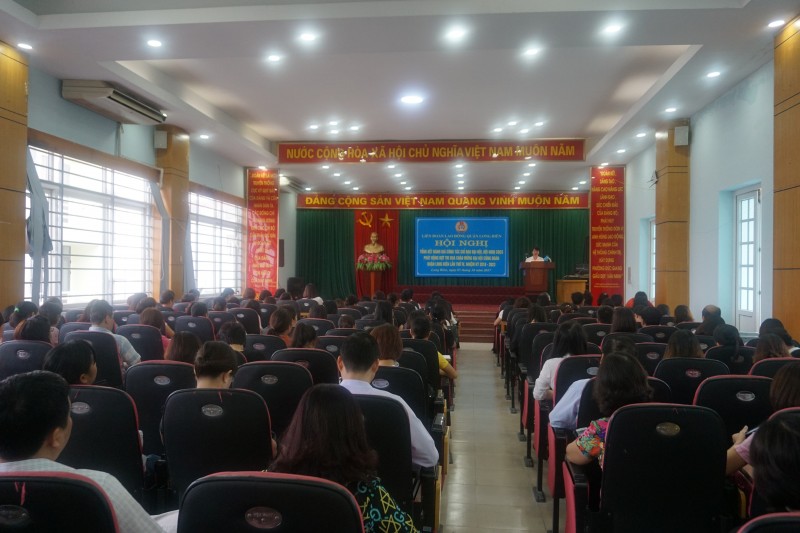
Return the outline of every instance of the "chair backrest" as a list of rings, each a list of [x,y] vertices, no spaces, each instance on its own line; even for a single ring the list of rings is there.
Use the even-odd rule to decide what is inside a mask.
[[[283,339],[275,335],[247,334],[246,338],[244,354],[248,362],[263,361],[269,361],[272,355],[275,351],[288,348]]]
[[[233,389],[191,389],[174,391],[168,398],[165,405],[163,426],[164,442],[172,487],[181,495],[194,480],[209,474],[226,471],[265,470],[272,458],[270,417],[267,407],[261,396],[249,390]]]
[[[355,328],[359,330],[367,331],[368,332],[375,327],[386,324],[386,322],[382,320],[368,319],[363,318],[355,320]]]
[[[122,388],[123,384],[122,364],[115,338],[109,333],[98,331],[79,331],[68,332],[65,341],[83,339],[91,344],[95,354],[95,358],[97,366],[97,373],[95,385],[106,386],[118,388]]]
[[[0,506],[3,510],[1,527],[3,531],[12,531],[22,533],[34,533],[52,531],[71,533],[93,532],[100,533],[115,533],[119,531],[117,520],[113,507],[102,487],[89,478],[74,473],[60,472],[2,472],[0,476]]]
[[[363,316],[360,310],[352,308],[343,308],[345,307],[337,309],[339,314],[352,316],[356,320],[361,318]]]
[[[2,331],[2,342],[6,342],[10,341],[15,339],[14,338],[15,330],[10,328]]]
[[[800,530],[800,512],[788,512],[784,513],[771,513],[754,518],[742,526],[736,533],[794,533]]]
[[[361,409],[369,444],[378,454],[378,476],[387,490],[402,508],[406,509],[413,500],[412,460],[410,428],[406,411],[398,401],[384,397],[354,394],[354,396]]]
[[[177,316],[183,316],[183,314],[175,311],[162,311],[163,316],[166,324],[174,331],[175,327],[175,321]]]
[[[296,301],[299,311],[303,316],[307,316],[310,311],[316,307],[320,305],[316,300],[308,298],[301,298]]]
[[[273,353],[271,357],[271,361],[282,361],[296,363],[306,368],[310,373],[313,379],[314,384],[326,383],[339,384],[339,376],[336,360],[328,351],[317,349],[291,348],[286,348]]]
[[[155,360],[164,360],[164,348],[161,331],[152,326],[138,324],[121,326],[117,328],[117,334],[127,338],[135,350],[141,357],[142,361]]]
[[[657,366],[654,376],[664,381],[669,385],[672,392],[672,402],[688,405],[693,403],[695,392],[702,381],[710,377],[729,374],[729,370],[725,364],[719,361],[700,358],[672,358],[662,360]]]
[[[142,458],[142,449],[140,445],[137,413],[133,399],[124,391],[107,387],[72,385],[70,389],[72,428],[70,439],[58,458],[58,462],[75,468],[96,470],[111,474],[137,499],[141,498],[144,485]]]
[[[52,348],[51,344],[40,341],[12,340],[3,342],[0,346],[0,380],[4,379],[9,376],[13,375],[42,369],[46,355]]]
[[[374,313],[377,306],[377,302],[373,301],[361,301],[357,303],[358,306],[366,309],[368,313]]]
[[[402,338],[403,348],[409,348],[414,351],[419,353],[425,357],[427,368],[427,372],[423,377],[434,390],[439,390],[441,387],[441,380],[439,374],[438,354],[435,345],[431,341],[424,339],[408,339]]]
[[[122,310],[118,311],[113,311],[113,318],[117,326],[123,326],[128,324],[128,317],[136,313],[130,310]]]
[[[593,397],[593,390],[596,382],[596,378],[592,378],[585,385],[579,403],[576,428],[588,427],[589,423],[602,417],[599,407]],[[669,403],[671,400],[671,392],[669,386],[661,380],[649,376],[647,379],[652,391],[651,401],[658,403]]]
[[[750,339],[745,342],[745,346],[756,348],[759,340],[758,336]]]
[[[181,500],[177,532],[182,533],[193,533],[199,531],[224,531],[228,533],[250,533],[258,529],[292,532],[364,533],[364,528],[360,508],[353,496],[345,487],[320,478],[262,472],[245,472],[241,473],[223,472],[204,477],[192,483]]]
[[[750,428],[755,428],[768,418],[773,412],[769,396],[770,387],[772,382],[770,378],[755,376],[715,376],[705,380],[699,385],[694,398],[694,405],[707,407],[717,412],[722,419],[726,427],[726,434],[732,434],[738,432],[745,424]]]
[[[528,323],[523,326],[520,331],[517,351],[517,355],[519,364],[524,366],[530,370],[533,358],[533,340],[541,330],[536,327],[540,324],[534,323]]]
[[[215,332],[213,324],[208,318],[203,317],[183,316],[178,316],[175,321],[175,332],[181,332],[186,331],[194,334],[200,339],[201,343],[215,340]]]
[[[700,346],[704,353],[708,351],[708,350],[716,345],[716,342],[713,336],[709,335],[694,335],[697,339]]]
[[[328,352],[336,358],[340,355],[342,345],[347,339],[347,337],[337,336],[327,336],[318,337],[317,341],[316,348],[324,350]]]
[[[528,377],[533,378],[538,377],[543,361],[543,353],[545,348],[553,342],[554,336],[554,332],[545,331],[537,334],[533,339],[531,351],[531,362],[528,366]]]
[[[242,324],[248,334],[261,334],[261,327],[259,315],[259,312],[249,308],[232,308],[228,310],[235,318],[238,322]]]
[[[721,361],[727,365],[732,374],[744,375],[748,374],[753,364],[753,358],[755,355],[755,348],[743,346],[738,347],[730,346],[711,346],[705,353],[706,359],[713,359]]]
[[[601,345],[605,336],[609,334],[612,326],[609,324],[594,323],[596,324],[586,324],[582,325],[582,328],[587,337],[587,342],[592,342],[596,344]]]
[[[678,329],[673,326],[661,325],[654,325],[652,326],[645,326],[639,329],[639,333],[649,335],[658,343],[668,343],[670,336]]]
[[[699,327],[701,323],[699,322],[681,322],[674,325],[678,329],[687,329],[693,332]]]
[[[143,362],[131,367],[126,371],[125,380],[125,389],[136,405],[139,421],[139,427],[143,434],[143,454],[148,455],[153,454],[164,455],[164,449],[161,433],[161,422],[167,397],[176,390],[193,389],[197,386],[193,365],[184,362],[160,360]]]
[[[64,317],[65,323],[77,322],[78,318],[83,314],[84,310],[82,309],[68,309],[64,311]]]
[[[313,386],[313,380],[309,371],[301,365],[295,363],[276,361],[259,361],[245,364],[238,368],[232,384],[233,388],[250,390],[260,395],[264,400],[269,410],[272,429],[279,437],[288,426],[301,399],[306,390]]]
[[[407,321],[407,314],[405,310],[396,306],[393,310],[393,321],[396,326],[404,325]]]
[[[214,330],[218,332],[222,326],[226,323],[231,323],[236,322],[235,316],[231,313],[227,311],[208,311],[208,317],[214,325]]]
[[[676,326],[675,316],[665,315],[663,315],[660,319],[660,325],[667,326]]]
[[[372,382],[374,388],[387,391],[401,397],[405,401],[420,420],[424,422],[428,421],[427,410],[427,399],[426,386],[421,375],[409,368],[380,366]]]
[[[616,332],[614,333],[610,333],[603,338],[603,342],[605,342],[609,339],[620,338],[628,338],[635,343],[654,342],[653,337],[649,335],[640,333],[620,332]]]
[[[91,323],[85,322],[70,322],[68,321],[59,328],[59,343],[62,343],[66,341],[66,336],[70,333],[74,331],[86,331],[91,327]]]
[[[651,343],[636,343],[636,356],[639,361],[647,372],[649,376],[653,376],[658,363],[663,359],[667,345],[662,343]]]
[[[326,331],[326,336],[333,336],[346,337],[360,330],[353,328],[334,328]]]
[[[722,421],[714,411],[701,407],[670,404],[637,404],[619,408],[610,419],[605,440],[604,463],[601,492],[600,515],[611,521],[608,531],[689,532],[720,531],[720,525],[718,521],[725,477],[725,457],[730,438],[726,433]]]
[[[566,392],[571,384],[579,379],[591,378],[597,375],[600,363],[600,357],[593,355],[576,355],[563,358],[556,369],[553,381],[553,404],[555,405]]]
[[[279,307],[286,306],[291,307],[295,310],[296,316],[299,315],[299,307],[296,301],[292,300],[277,300],[277,306]]]
[[[173,310],[178,313],[186,313],[192,302],[178,302],[173,304]]]
[[[304,318],[298,321],[298,323],[302,323],[310,325],[315,331],[318,337],[328,334],[326,332],[335,328],[335,324],[333,322],[326,319],[308,318]]]
[[[400,367],[411,369],[418,373],[425,383],[428,384],[427,375],[429,371],[426,357],[410,348],[404,348],[401,353],[400,357],[397,361]]]
[[[588,316],[583,313],[567,313],[560,316],[557,323],[560,324],[570,320],[574,320],[581,324],[591,324],[597,322],[596,318]]]
[[[261,318],[261,322],[265,327],[269,324],[269,320],[272,313],[279,307],[275,304],[261,303],[260,306],[259,314]]]
[[[800,361],[799,359],[792,357],[784,357],[782,358],[769,358],[756,362],[751,368],[749,374],[756,376],[761,376],[773,378],[778,371],[785,365]]]

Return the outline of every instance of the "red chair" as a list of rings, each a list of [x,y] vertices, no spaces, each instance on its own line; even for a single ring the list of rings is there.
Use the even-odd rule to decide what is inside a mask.
[[[749,521],[740,528],[737,533],[795,533],[800,530],[800,512],[787,512],[785,513],[774,513],[761,516]]]
[[[0,380],[13,375],[42,369],[46,355],[52,348],[51,344],[41,341],[13,340],[0,343]]]
[[[700,384],[696,391],[693,404],[710,408],[719,414],[725,425],[727,434],[732,434],[740,431],[742,427],[746,425],[750,428],[755,428],[767,419],[773,412],[769,394],[772,382],[770,378],[755,376],[746,376],[724,375],[707,378]]]
[[[697,388],[704,379],[714,376],[731,374],[725,364],[719,361],[700,358],[673,358],[662,360],[657,366],[654,377],[662,380],[668,384],[672,392],[673,402],[688,405],[692,405]]]
[[[93,349],[97,366],[97,376],[95,381],[95,385],[106,386],[118,388],[122,389],[123,385],[122,363],[116,340],[111,334],[100,331],[72,331],[66,335],[65,341],[81,339],[90,343]]]
[[[247,334],[245,344],[244,354],[248,362],[265,361],[269,361],[272,354],[276,351],[287,348],[283,339],[274,335]]]
[[[324,383],[339,384],[339,377],[337,363],[333,356],[325,350],[296,348],[286,348],[288,349],[279,350],[272,354],[271,361],[282,361],[296,363],[307,368],[313,379],[315,384]]]
[[[259,312],[249,308],[231,308],[229,311],[235,318],[238,322],[242,324],[248,334],[261,334],[261,325],[259,316]]]
[[[792,357],[784,357],[780,358],[769,358],[756,362],[751,368],[749,374],[755,376],[762,376],[772,378],[774,378],[775,375],[783,366],[800,361],[800,359]]]
[[[175,332],[181,332],[186,331],[194,334],[200,339],[201,343],[216,340],[215,330],[212,322],[207,318],[203,317],[183,316],[178,316],[175,321]]]
[[[135,350],[141,356],[142,361],[159,360],[164,360],[164,347],[161,331],[152,326],[135,324],[117,327],[117,334],[127,338]]]

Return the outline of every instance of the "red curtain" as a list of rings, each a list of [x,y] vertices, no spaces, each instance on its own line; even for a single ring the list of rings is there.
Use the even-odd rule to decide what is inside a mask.
[[[381,290],[387,293],[394,291],[397,284],[397,273],[399,242],[399,215],[397,210],[354,210],[354,225],[355,253],[354,262],[363,252],[363,247],[370,242],[370,236],[372,232],[378,232],[378,241],[384,248],[384,254],[388,255],[393,266],[381,276]],[[357,270],[356,283],[359,296],[366,295],[372,296],[369,292],[369,282],[364,283],[365,277],[360,275]]]

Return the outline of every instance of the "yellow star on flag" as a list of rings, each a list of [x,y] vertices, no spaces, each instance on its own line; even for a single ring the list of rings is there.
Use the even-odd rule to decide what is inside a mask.
[[[377,220],[379,220],[383,223],[382,226],[384,226],[391,227],[390,222],[394,220],[395,219],[390,218],[388,213],[389,212],[385,213],[384,217]]]

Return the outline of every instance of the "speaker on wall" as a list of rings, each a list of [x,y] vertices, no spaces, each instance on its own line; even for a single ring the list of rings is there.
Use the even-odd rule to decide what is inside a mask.
[[[674,128],[674,146],[689,146],[689,126],[678,126]]]
[[[278,248],[278,265],[280,268],[284,267],[284,239],[279,239]]]
[[[305,284],[303,278],[297,277],[289,277],[287,280],[287,284],[286,291],[295,299],[301,298],[303,293]]]

